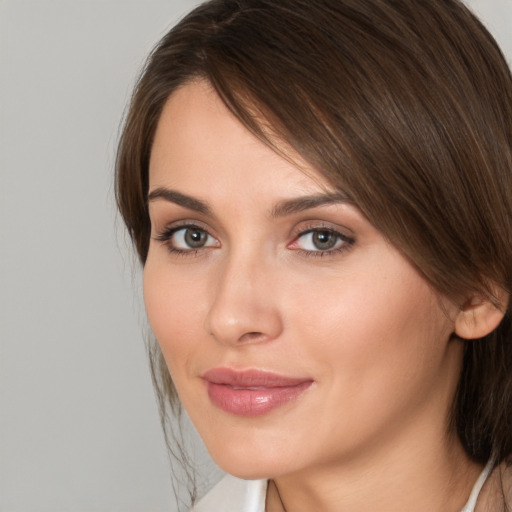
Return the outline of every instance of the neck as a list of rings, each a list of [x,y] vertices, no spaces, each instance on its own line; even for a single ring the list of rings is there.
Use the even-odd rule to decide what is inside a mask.
[[[365,460],[360,458],[341,464],[330,464],[310,470],[307,474],[295,474],[275,479],[269,484],[266,512],[304,512],[314,510],[320,512],[375,512],[411,512],[459,512],[466,502],[473,486],[483,468],[469,460],[458,440],[451,438],[434,450],[431,443],[418,445],[416,450],[401,450],[395,446],[392,453],[382,451],[378,455],[374,452]]]

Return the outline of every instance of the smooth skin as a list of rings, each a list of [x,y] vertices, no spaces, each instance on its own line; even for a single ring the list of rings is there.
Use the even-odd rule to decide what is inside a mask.
[[[338,194],[318,172],[283,145],[297,166],[276,153],[249,133],[229,112],[207,82],[195,81],[173,92],[161,114],[151,154],[149,207],[152,229],[150,248],[144,272],[144,294],[148,317],[184,406],[216,463],[225,471],[243,478],[270,478],[266,511],[371,512],[456,512],[463,506],[482,467],[469,461],[456,436],[448,431],[448,418],[461,367],[463,344],[453,333],[469,338],[495,327],[503,315],[483,301],[463,297],[458,305],[437,294],[414,266],[374,228],[357,207]],[[296,399],[261,416],[247,418],[224,412],[210,401],[202,374],[217,366],[240,370],[255,369],[314,380],[313,385]]]

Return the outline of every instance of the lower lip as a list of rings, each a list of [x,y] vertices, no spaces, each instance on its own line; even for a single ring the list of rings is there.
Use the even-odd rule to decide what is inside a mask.
[[[233,414],[238,416],[251,417],[263,415],[296,399],[311,386],[312,381],[308,381],[291,386],[251,388],[238,388],[223,384],[217,384],[207,381],[208,395],[213,404],[228,413]]]

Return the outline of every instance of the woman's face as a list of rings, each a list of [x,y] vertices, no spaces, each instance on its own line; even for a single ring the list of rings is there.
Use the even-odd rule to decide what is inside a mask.
[[[245,478],[273,477],[373,455],[392,446],[409,450],[423,440],[445,436],[448,414],[461,365],[461,345],[450,340],[457,308],[434,292],[419,272],[375,229],[358,209],[335,191],[319,173],[305,164],[305,173],[252,136],[228,111],[206,83],[198,82],[184,86],[170,97],[161,116],[151,154],[149,206],[152,228],[150,247],[144,273],[144,295],[149,320],[164,355],[181,400],[215,461],[226,471]]]

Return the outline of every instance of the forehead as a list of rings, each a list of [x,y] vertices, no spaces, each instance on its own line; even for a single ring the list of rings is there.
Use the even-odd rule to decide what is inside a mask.
[[[302,191],[328,191],[332,190],[325,179],[296,153],[283,146],[283,153],[290,157],[282,156],[251,134],[230,112],[209,84],[204,81],[195,81],[181,87],[170,96],[164,107],[156,131],[150,159],[150,188],[163,186],[182,187],[193,189],[208,183],[210,194],[227,187],[234,193],[237,188],[248,188],[256,193],[255,187],[271,192],[281,185],[292,194]]]

